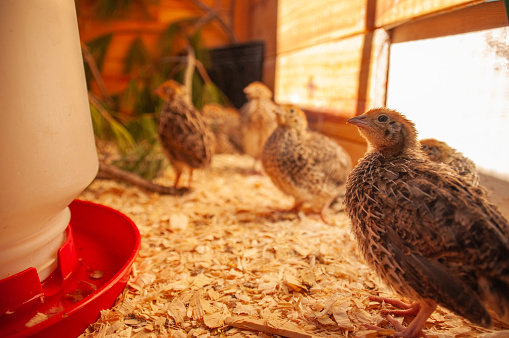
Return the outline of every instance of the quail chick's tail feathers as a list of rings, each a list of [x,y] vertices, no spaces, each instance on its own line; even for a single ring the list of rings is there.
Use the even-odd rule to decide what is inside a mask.
[[[488,307],[494,310],[500,320],[509,325],[509,273],[506,273],[506,275],[502,277],[482,276],[479,277],[479,284],[484,300]]]

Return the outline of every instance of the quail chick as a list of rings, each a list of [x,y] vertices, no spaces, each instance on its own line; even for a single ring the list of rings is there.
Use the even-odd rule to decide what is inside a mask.
[[[304,203],[308,203],[314,208],[320,208],[322,220],[327,223],[326,213],[333,199],[344,191],[346,179],[352,167],[350,156],[334,141],[321,134],[307,130],[307,120],[303,111],[293,106],[282,106],[276,116],[278,125],[264,146],[262,160],[265,171],[279,189],[285,193],[295,198],[294,210],[298,210]]]
[[[242,134],[240,128],[240,119],[238,111],[233,108],[224,107],[216,103],[208,103],[202,107],[202,115],[206,124],[209,126],[215,137],[214,154],[243,154],[242,143]]]
[[[244,152],[255,159],[255,164],[260,161],[265,143],[276,127],[277,126],[274,112],[278,107],[272,100],[272,93],[269,88],[260,82],[254,82],[243,88],[248,100],[240,109],[240,113],[241,129],[243,138],[242,141]]]
[[[345,209],[352,223],[352,229],[361,252],[367,261],[390,287],[402,296],[417,301],[419,312],[407,328],[396,335],[407,337],[414,337],[420,334],[425,322],[439,304],[478,325],[490,327],[492,319],[487,309],[491,309],[504,321],[509,320],[509,224],[495,205],[489,202],[485,189],[473,185],[443,164],[430,161],[421,150],[414,124],[396,111],[385,108],[377,108],[347,121],[357,126],[361,134],[371,144],[371,149],[351,172],[348,178],[345,197]]]
[[[210,165],[213,152],[213,134],[203,121],[202,118],[192,104],[191,99],[184,86],[173,80],[169,80],[161,84],[155,92],[165,101],[159,117],[158,132],[161,144],[167,156],[176,172],[175,186],[176,188],[182,173],[185,168],[189,169],[189,186],[191,185],[193,169],[207,168]]]
[[[446,164],[463,176],[474,185],[479,185],[480,178],[477,172],[475,163],[470,159],[463,155],[462,153],[451,147],[447,143],[431,138],[420,140],[421,148],[424,152],[432,161]]]

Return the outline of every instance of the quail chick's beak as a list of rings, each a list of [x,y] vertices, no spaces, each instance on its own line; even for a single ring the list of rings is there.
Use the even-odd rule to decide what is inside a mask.
[[[357,116],[350,119],[346,122],[361,128],[365,129],[369,127],[370,126],[368,121],[367,120],[366,116],[360,115],[362,116]]]

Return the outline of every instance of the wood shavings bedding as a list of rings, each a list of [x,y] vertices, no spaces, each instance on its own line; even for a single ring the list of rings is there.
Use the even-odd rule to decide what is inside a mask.
[[[216,155],[209,170],[195,172],[191,192],[183,196],[169,196],[150,193],[113,181],[95,180],[78,198],[109,206],[122,212],[132,219],[139,228],[142,239],[141,249],[133,267],[128,285],[112,308],[102,311],[101,317],[84,332],[80,337],[192,337],[203,338],[214,336],[242,338],[280,336],[297,338],[318,337],[373,337],[390,336],[393,331],[380,312],[383,305],[368,300],[369,295],[396,296],[378,280],[358,255],[346,215],[342,211],[332,216],[332,225],[323,224],[318,215],[284,212],[293,206],[293,199],[281,193],[266,176],[251,174],[252,159],[244,155]],[[430,337],[494,337],[497,333],[474,326],[440,307],[427,322],[426,330]],[[175,178],[170,167],[156,183],[170,186]],[[388,328],[376,331],[365,328],[366,324]]]

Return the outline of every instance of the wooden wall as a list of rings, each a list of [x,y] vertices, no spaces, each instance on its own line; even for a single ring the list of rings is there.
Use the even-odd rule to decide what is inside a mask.
[[[263,82],[274,91],[277,48],[276,32],[277,30],[277,16],[278,0],[249,0],[249,10],[245,17],[249,20],[248,27],[247,39],[256,40],[261,40],[265,41],[265,54],[264,63]],[[236,1],[240,3],[244,1]]]
[[[123,70],[125,56],[130,45],[135,38],[140,37],[153,53],[161,33],[171,22],[189,17],[202,16],[207,13],[191,0],[162,0],[155,2],[145,2],[150,5],[146,8],[134,8],[125,17],[106,21],[97,19],[97,0],[77,0],[79,30],[82,41],[88,42],[96,38],[110,33],[114,34],[112,41],[104,62],[102,72],[109,94],[114,94],[124,89],[129,81],[129,74],[124,74]],[[238,42],[243,42],[253,40],[266,40],[266,59],[264,75],[264,79],[273,89],[276,52],[276,41],[275,37],[277,8],[277,0],[251,0],[245,1],[225,0],[221,1],[209,0],[200,0],[206,5],[216,10],[224,21],[231,27]],[[205,26],[203,32],[203,43],[209,48],[225,46],[233,42],[230,37],[216,20]]]
[[[323,0],[314,2],[302,0],[279,0],[277,33],[278,43],[276,63],[275,98],[278,103],[293,103],[306,110],[311,128],[318,130],[336,139],[352,156],[354,162],[366,152],[366,142],[360,137],[356,128],[346,124],[348,118],[361,114],[371,108],[385,105],[389,54],[392,30],[397,27],[439,14],[453,11],[482,2],[478,0],[363,0],[356,1],[342,0]]]

